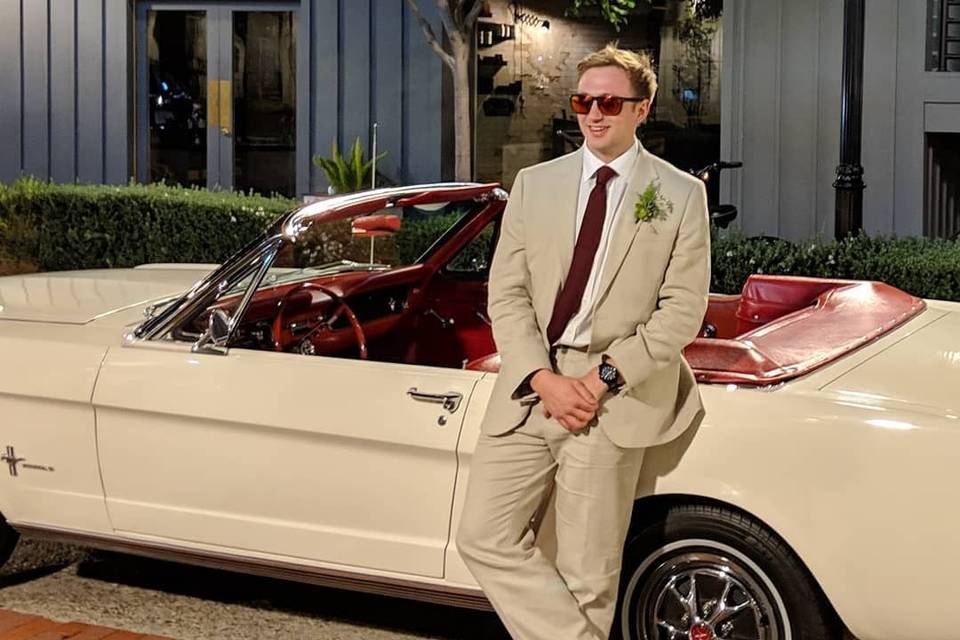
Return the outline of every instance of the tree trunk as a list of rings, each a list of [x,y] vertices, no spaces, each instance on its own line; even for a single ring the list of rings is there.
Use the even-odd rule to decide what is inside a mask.
[[[473,179],[472,164],[471,91],[469,78],[470,48],[465,42],[464,46],[454,48],[454,65],[453,74],[454,96],[455,168],[455,179],[459,181],[469,181]]]

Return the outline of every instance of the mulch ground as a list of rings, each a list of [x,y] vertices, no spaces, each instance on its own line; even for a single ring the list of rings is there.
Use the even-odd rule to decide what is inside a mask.
[[[62,623],[43,618],[39,616],[19,613],[7,610],[0,610],[0,640],[170,640],[169,638],[84,624],[76,622]]]

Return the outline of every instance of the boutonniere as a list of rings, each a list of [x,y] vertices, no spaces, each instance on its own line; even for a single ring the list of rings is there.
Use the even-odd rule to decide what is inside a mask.
[[[637,222],[645,222],[654,219],[661,219],[666,217],[668,213],[673,212],[673,203],[662,195],[660,188],[660,184],[659,180],[652,180],[639,196],[635,206],[635,217]]]

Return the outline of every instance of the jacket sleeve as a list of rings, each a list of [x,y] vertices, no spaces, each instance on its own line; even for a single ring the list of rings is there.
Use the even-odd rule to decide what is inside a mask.
[[[696,338],[701,328],[709,299],[711,257],[709,220],[705,187],[699,180],[691,189],[684,207],[677,235],[658,295],[657,306],[647,321],[637,325],[636,333],[614,343],[604,352],[604,357],[614,360],[627,388],[639,384],[657,370],[665,367],[680,357],[682,349]]]
[[[536,318],[531,295],[531,280],[526,255],[526,243],[531,239],[527,237],[522,213],[524,172],[520,171],[516,178],[503,214],[499,239],[491,265],[488,286],[488,314],[491,319],[494,337],[503,364],[500,375],[511,375],[514,379],[506,381],[508,388],[513,390],[511,398],[516,399],[531,392],[526,383],[530,375],[541,368],[552,369],[548,353]]]

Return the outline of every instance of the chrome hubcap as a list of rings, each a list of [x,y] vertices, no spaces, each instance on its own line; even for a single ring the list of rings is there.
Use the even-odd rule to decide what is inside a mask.
[[[653,553],[637,568],[624,595],[622,617],[625,637],[649,640],[790,640],[789,624],[783,603],[768,577],[746,557],[729,547],[708,541],[697,541],[715,548],[705,549],[699,544],[692,550],[693,540],[665,546]]]

